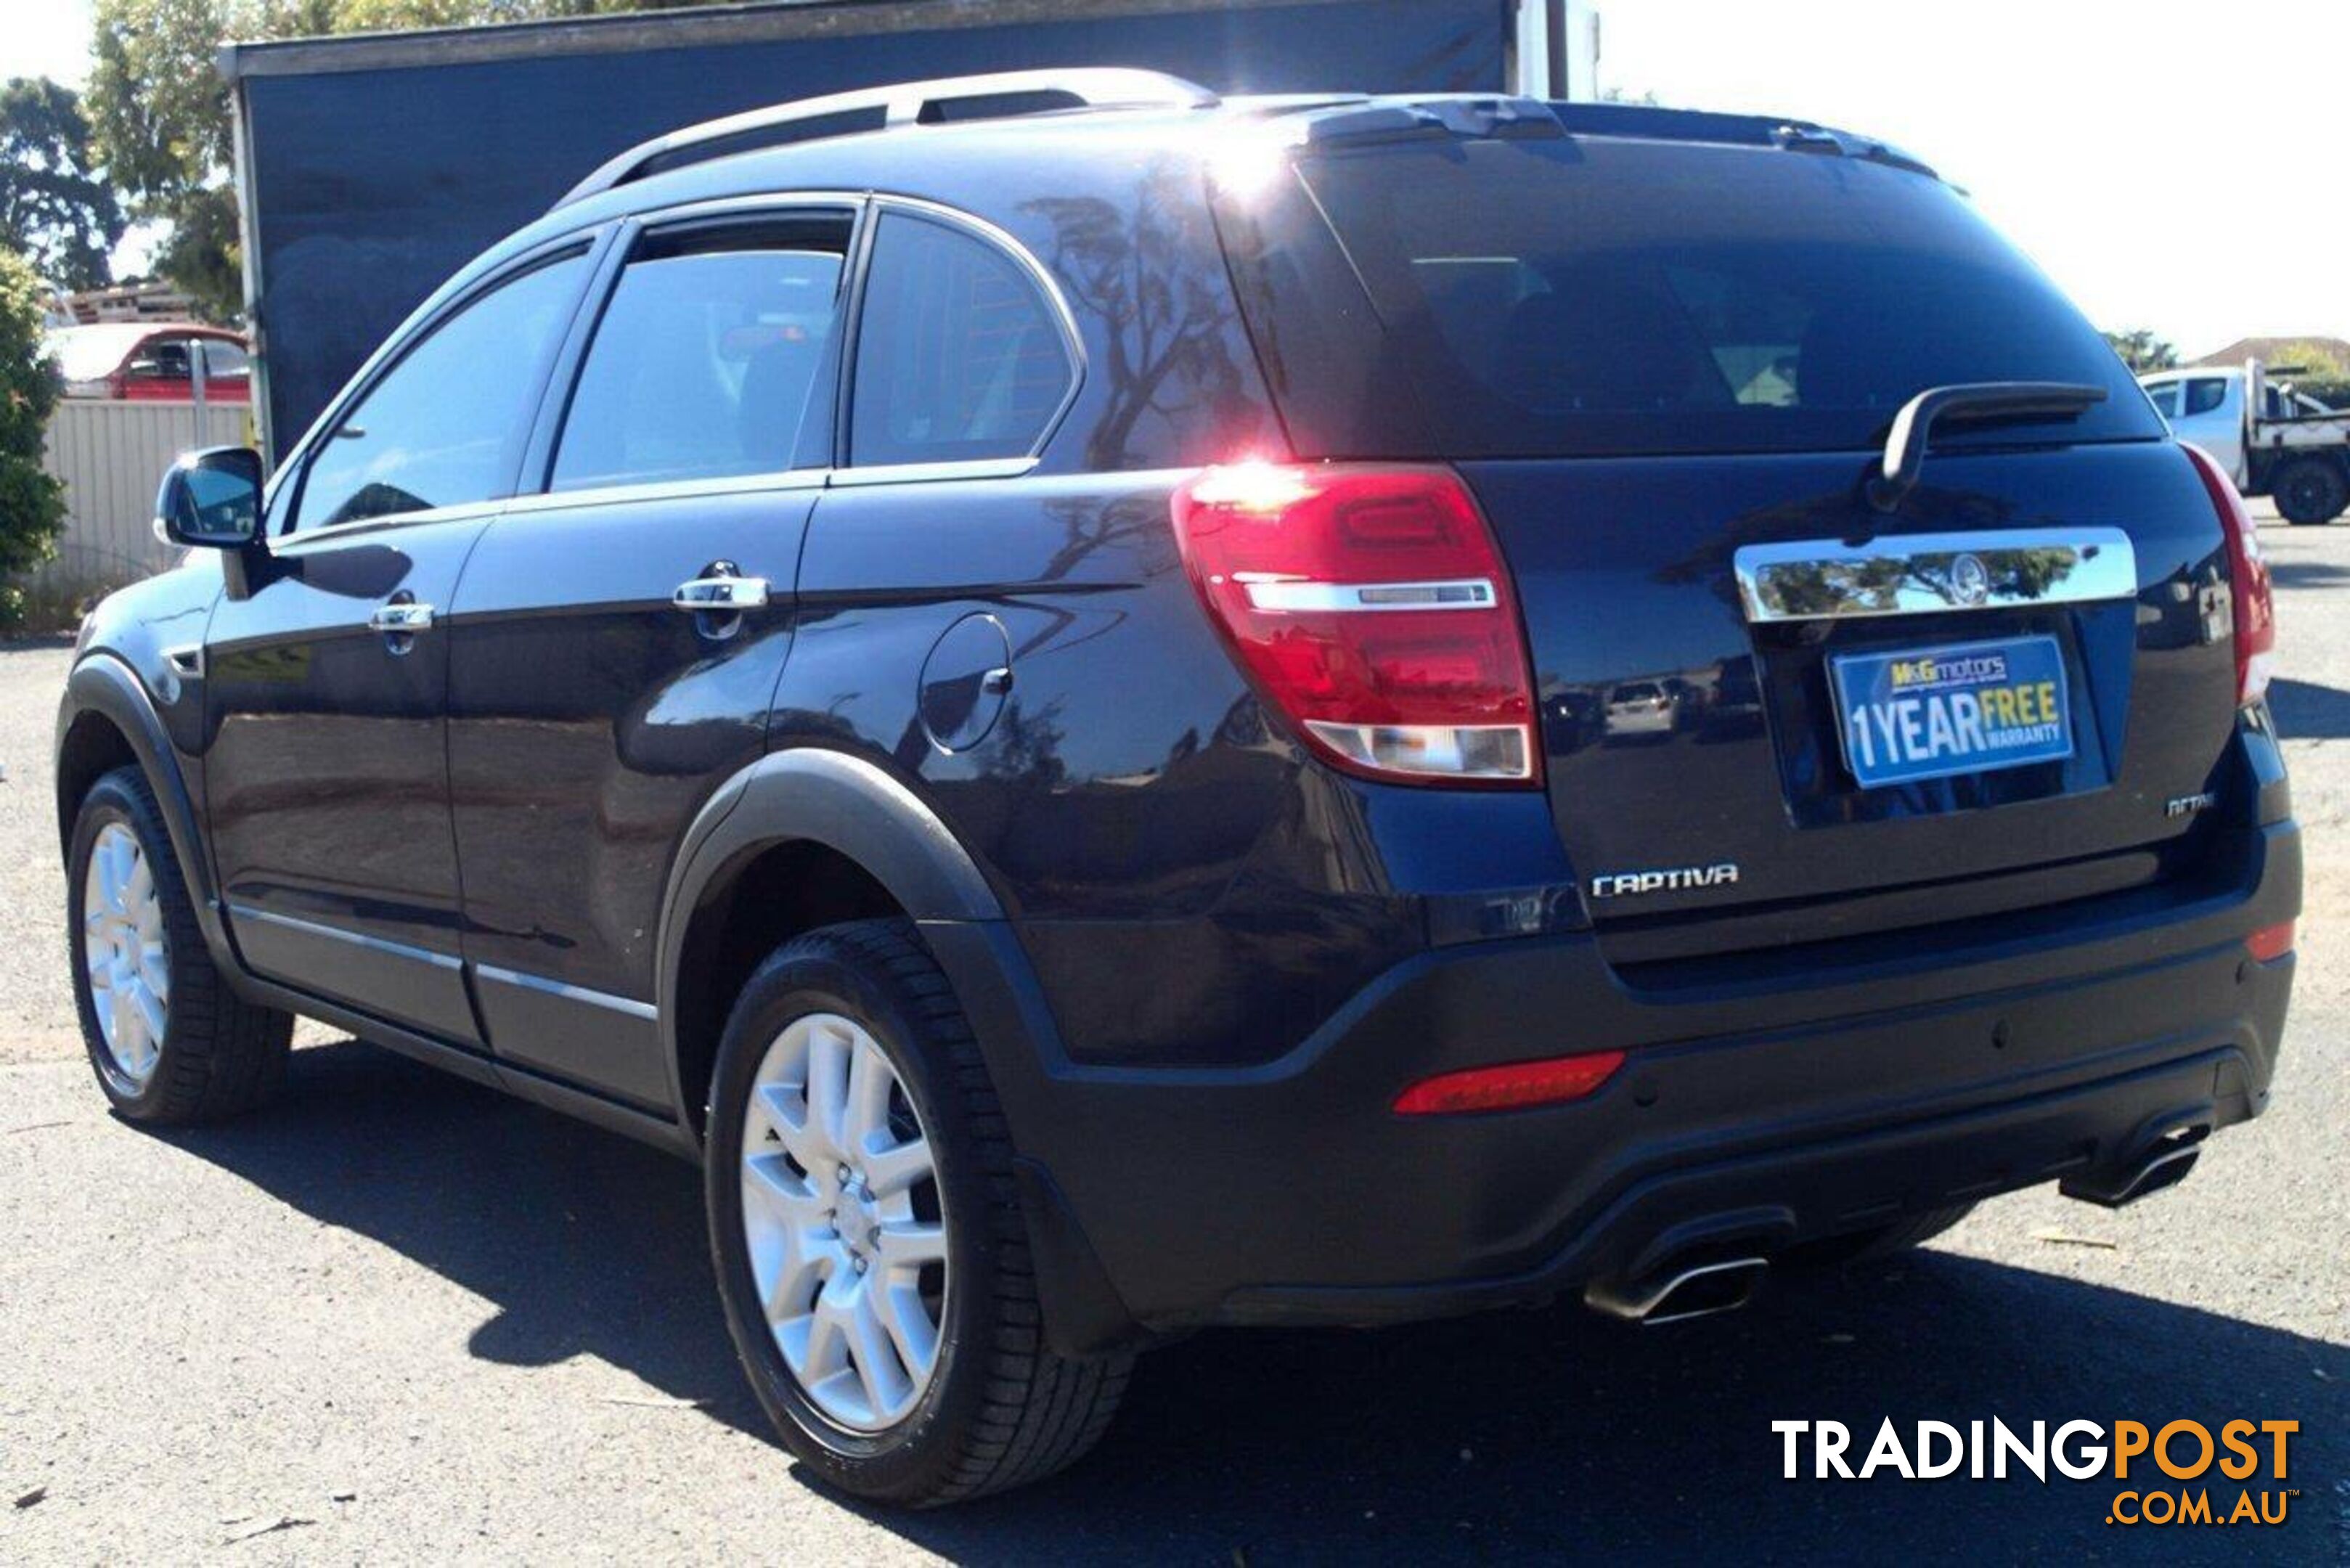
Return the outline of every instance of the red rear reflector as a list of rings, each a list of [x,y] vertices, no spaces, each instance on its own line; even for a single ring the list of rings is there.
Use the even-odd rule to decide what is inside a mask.
[[[1393,1110],[1400,1115],[1437,1115],[1504,1110],[1581,1099],[1596,1090],[1617,1071],[1626,1058],[1622,1051],[1611,1051],[1467,1070],[1429,1078],[1408,1087],[1394,1100]]]
[[[2264,697],[2270,681],[2275,640],[2274,607],[2270,571],[2261,553],[2256,525],[2234,483],[2208,453],[2189,443],[2181,442],[2220,518],[2229,555],[2239,704],[2250,704]]]
[[[1247,463],[1206,469],[1175,493],[1170,505],[1180,550],[1203,603],[1263,697],[1326,760],[1355,774],[1404,782],[1526,785],[1539,781],[1532,681],[1511,580],[1483,519],[1459,476],[1442,467]]]
[[[2246,946],[2252,959],[2263,962],[2272,961],[2293,951],[2295,939],[2295,926],[2293,921],[2287,921],[2255,930],[2246,939]]]

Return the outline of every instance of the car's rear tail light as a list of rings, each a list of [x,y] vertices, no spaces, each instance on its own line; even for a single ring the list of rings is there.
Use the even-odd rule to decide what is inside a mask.
[[[2275,641],[2274,604],[2270,571],[2261,553],[2256,526],[2233,483],[2209,454],[2192,444],[2182,443],[2220,515],[2228,548],[2233,607],[2233,635],[2240,704],[2250,704],[2264,697],[2270,682]]]
[[[1337,766],[1371,777],[1430,784],[1528,784],[1539,780],[1532,684],[1513,592],[1489,529],[1458,475],[1441,467],[1246,463],[1207,469],[1176,492],[1171,507],[1178,543],[1202,602],[1265,697],[1294,722],[1308,743]]]
[[[2293,951],[2295,940],[2295,926],[2293,921],[2286,921],[2257,929],[2247,938],[2246,946],[2251,957],[2261,962],[2272,961]]]
[[[1410,1116],[1498,1111],[1578,1100],[1599,1089],[1616,1072],[1626,1058],[1623,1051],[1609,1051],[1460,1071],[1426,1079],[1406,1088],[1392,1104],[1395,1113]]]

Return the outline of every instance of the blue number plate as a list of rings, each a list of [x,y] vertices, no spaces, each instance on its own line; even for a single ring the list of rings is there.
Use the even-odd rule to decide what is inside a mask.
[[[2074,748],[2063,653],[2053,637],[2038,636],[1875,654],[1834,656],[1831,670],[1847,764],[1865,789],[1989,771],[2070,757]]]

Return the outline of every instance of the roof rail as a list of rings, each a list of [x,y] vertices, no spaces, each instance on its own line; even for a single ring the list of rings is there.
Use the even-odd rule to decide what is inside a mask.
[[[558,208],[662,170],[754,149],[894,126],[1041,112],[1053,109],[1151,107],[1209,108],[1221,101],[1211,90],[1164,73],[1124,67],[1014,71],[884,86],[785,103],[690,126],[639,144],[599,167],[555,204]],[[980,106],[992,99],[1030,100],[990,113]],[[956,105],[973,106],[958,115]]]

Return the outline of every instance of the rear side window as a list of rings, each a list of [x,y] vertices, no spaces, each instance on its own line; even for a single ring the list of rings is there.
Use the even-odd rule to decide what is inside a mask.
[[[1229,205],[1220,215],[1250,323],[1293,431],[1315,455],[1513,456],[1864,449],[1882,443],[1893,413],[1924,389],[1960,382],[2043,379],[2106,387],[2108,401],[2050,431],[2063,440],[2150,439],[2163,433],[2122,366],[2076,311],[1950,189],[1918,174],[1858,161],[1773,150],[1616,139],[1475,140],[1432,137],[1301,155],[1297,178],[1257,200],[1325,213],[1327,224]],[[2012,431],[1952,433],[1944,444],[2016,437]],[[1360,278],[1351,327],[1339,279]],[[1344,267],[1305,253],[1335,238]],[[1339,352],[1281,354],[1283,345],[1337,345]]]
[[[850,462],[858,465],[923,463],[1024,456],[1035,450],[1074,384],[1075,369],[1057,322],[1036,281],[1009,256],[969,233],[927,219],[892,211],[881,216],[869,265],[857,352],[849,429]]]
[[[194,371],[194,352],[199,344],[203,349],[207,379],[240,379],[246,375],[244,353],[238,346],[217,338],[166,337],[149,340],[123,369],[127,380],[192,380]]]
[[[2227,398],[2227,383],[2224,379],[2204,378],[2188,381],[2184,385],[2184,415],[2189,417],[2210,412],[2221,407]]]
[[[584,285],[584,251],[546,263],[481,296],[434,327],[365,394],[313,450],[293,526],[300,530],[482,501],[508,493],[546,362]]]
[[[552,481],[554,489],[743,475],[792,469],[811,418],[828,431],[829,394],[816,395],[835,327],[847,224],[845,220],[754,233],[738,231],[667,241],[656,237],[625,269],[595,331],[559,441]]]

